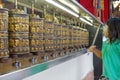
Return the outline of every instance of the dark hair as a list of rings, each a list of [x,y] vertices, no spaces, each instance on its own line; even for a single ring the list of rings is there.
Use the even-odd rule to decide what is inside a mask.
[[[106,24],[108,25],[108,37],[110,41],[110,44],[113,40],[118,39],[120,39],[120,18],[110,18],[107,22]]]

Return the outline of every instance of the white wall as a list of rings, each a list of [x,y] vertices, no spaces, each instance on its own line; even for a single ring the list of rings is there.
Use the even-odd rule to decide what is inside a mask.
[[[84,54],[80,56],[65,62],[55,66],[44,71],[34,75],[26,78],[22,80],[82,80],[89,72],[93,70],[93,54],[91,54],[87,55],[89,54]]]

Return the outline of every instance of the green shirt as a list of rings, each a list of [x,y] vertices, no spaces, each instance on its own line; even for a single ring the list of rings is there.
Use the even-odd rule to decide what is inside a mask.
[[[120,40],[117,39],[115,40],[111,43],[107,42],[109,41],[107,39],[103,44],[102,48],[102,52],[103,66],[104,72],[103,70],[103,75],[108,78],[110,79],[108,80],[120,80]]]

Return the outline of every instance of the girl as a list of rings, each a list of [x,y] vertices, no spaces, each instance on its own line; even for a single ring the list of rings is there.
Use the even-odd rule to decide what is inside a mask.
[[[104,75],[106,79],[107,78],[110,80],[120,80],[120,18],[112,18],[108,20],[105,26],[104,33],[104,34],[107,39],[107,40],[103,42],[102,49],[102,51],[100,51],[95,47],[97,46],[92,46],[88,49],[89,51],[94,53],[97,57],[101,58],[103,62],[103,70],[104,68],[103,73],[103,77]]]

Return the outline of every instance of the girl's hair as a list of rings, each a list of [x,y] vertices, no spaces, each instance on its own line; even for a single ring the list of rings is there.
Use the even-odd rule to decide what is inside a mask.
[[[108,25],[108,37],[110,41],[110,44],[113,40],[118,39],[120,40],[120,18],[112,18],[108,20],[106,24]]]

